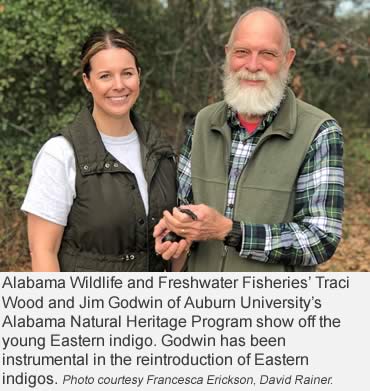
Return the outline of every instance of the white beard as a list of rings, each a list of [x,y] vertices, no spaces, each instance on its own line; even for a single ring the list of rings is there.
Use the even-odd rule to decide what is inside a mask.
[[[259,71],[254,73],[243,69],[237,72],[233,72],[229,70],[227,61],[225,65],[223,85],[224,97],[226,103],[239,113],[249,116],[262,116],[278,107],[283,99],[289,76],[288,70],[284,68],[279,72],[278,76],[273,78],[263,71]],[[264,86],[247,86],[240,83],[241,79],[254,80],[265,80]]]

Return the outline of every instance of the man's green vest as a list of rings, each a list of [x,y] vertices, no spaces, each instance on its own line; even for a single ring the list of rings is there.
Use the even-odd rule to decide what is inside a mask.
[[[238,181],[235,201],[233,219],[247,223],[268,224],[291,222],[293,217],[297,177],[306,154],[319,128],[324,121],[332,118],[326,113],[308,104],[296,99],[292,91],[288,89],[287,96],[272,123],[264,132],[259,141],[252,156],[241,173]],[[192,186],[195,204],[205,203],[224,214],[227,200],[229,163],[231,144],[231,131],[227,123],[227,105],[223,102],[218,102],[201,110],[196,119],[192,145],[191,158]],[[284,264],[269,264],[241,257],[233,247],[225,248],[222,241],[213,240],[200,243],[190,256],[188,266],[189,271],[239,272],[274,271],[311,271],[310,267],[295,267]]]
[[[69,215],[58,256],[61,271],[88,271],[119,272],[164,271],[164,264],[162,258],[155,255],[153,234],[153,229],[161,217],[164,210],[172,210],[177,201],[176,186],[176,170],[173,151],[168,143],[162,139],[156,129],[141,120],[132,112],[131,119],[140,139],[142,161],[144,174],[148,184],[149,200],[149,211],[147,217],[135,176],[130,170],[119,162],[106,150],[89,111],[86,109],[81,111],[72,125],[60,132],[73,146],[76,159],[76,196]]]

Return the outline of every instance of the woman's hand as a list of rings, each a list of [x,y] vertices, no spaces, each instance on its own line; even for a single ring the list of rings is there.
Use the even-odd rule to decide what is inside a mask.
[[[156,226],[155,226],[153,235],[155,239],[155,250],[157,254],[161,255],[164,260],[172,261],[171,266],[171,271],[175,272],[182,270],[185,264],[186,260],[186,256],[190,248],[191,242],[185,239],[181,239],[179,242],[175,242],[167,241],[162,242],[162,240],[168,232],[170,232],[166,225],[165,220],[162,218]]]

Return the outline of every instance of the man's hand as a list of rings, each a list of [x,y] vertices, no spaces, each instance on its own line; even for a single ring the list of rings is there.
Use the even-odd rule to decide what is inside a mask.
[[[232,230],[232,220],[227,218],[214,209],[204,204],[200,204],[198,205],[186,205],[186,208],[191,210],[198,217],[195,221],[185,214],[180,212],[178,208],[174,208],[172,216],[168,211],[164,212],[163,224],[169,231],[173,231],[178,235],[183,237],[191,241],[201,241],[214,239],[217,240],[223,240],[227,234]]]

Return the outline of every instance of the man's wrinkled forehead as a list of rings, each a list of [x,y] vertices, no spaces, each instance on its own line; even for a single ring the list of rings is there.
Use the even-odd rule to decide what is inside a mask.
[[[285,22],[272,13],[261,10],[256,10],[242,16],[234,26],[229,39],[227,46],[229,48],[250,37],[260,37],[264,34],[270,40],[277,43],[281,50],[285,51],[290,48],[290,41],[289,34]]]

